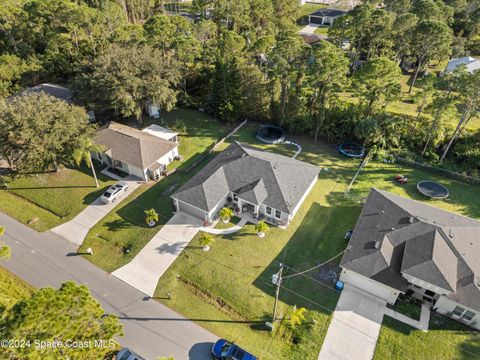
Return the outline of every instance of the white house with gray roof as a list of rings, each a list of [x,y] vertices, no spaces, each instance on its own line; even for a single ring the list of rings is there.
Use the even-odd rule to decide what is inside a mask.
[[[270,223],[282,226],[288,225],[315,184],[317,180],[320,169],[313,165],[284,156],[235,142],[221,153],[185,184],[172,196],[175,207],[178,211],[183,211],[201,219],[206,223],[212,222],[221,208],[227,205],[231,205],[240,212],[250,212],[255,218],[261,218]]]
[[[443,210],[378,189],[372,189],[367,199],[356,225],[340,265],[342,269],[340,279],[345,282],[379,297],[391,304],[395,303],[399,294],[406,293],[431,304],[432,309],[480,330],[480,237],[480,221]]]

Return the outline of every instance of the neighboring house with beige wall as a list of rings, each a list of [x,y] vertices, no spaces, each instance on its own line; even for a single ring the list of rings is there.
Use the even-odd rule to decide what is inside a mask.
[[[350,284],[379,297],[391,304],[395,303],[399,294],[403,293],[431,304],[431,309],[480,330],[480,237],[480,221],[443,210],[378,189],[372,189],[367,199],[356,225],[340,265],[342,269],[340,279],[344,282]]]
[[[150,131],[142,131],[113,121],[98,129],[94,140],[96,144],[101,146],[104,150],[103,152],[93,152],[92,157],[106,164],[110,167],[118,169],[128,174],[136,176],[145,181],[151,179],[156,180],[166,172],[166,167],[174,160],[179,157],[178,147],[179,143],[176,134],[172,132],[171,140],[167,140],[159,134],[155,135],[155,131],[164,133],[169,131],[162,131],[158,128],[168,130],[160,127]]]

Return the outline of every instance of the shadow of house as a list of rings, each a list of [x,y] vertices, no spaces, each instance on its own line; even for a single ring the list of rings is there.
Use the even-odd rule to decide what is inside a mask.
[[[271,282],[272,274],[278,272],[280,263],[285,264],[283,276],[288,276],[315,266],[343,251],[347,244],[344,239],[345,232],[353,227],[360,211],[360,206],[355,204],[329,207],[323,206],[317,203],[313,203],[302,221],[285,246],[252,284],[274,298],[275,287]],[[282,284],[279,300],[291,306],[296,305],[326,313],[330,313],[335,307],[339,294],[334,288],[334,282],[326,283],[324,274],[321,274],[322,269],[317,269],[303,275],[285,279]],[[328,264],[329,271],[340,261],[340,257]],[[336,201],[340,193],[332,193],[327,200]]]

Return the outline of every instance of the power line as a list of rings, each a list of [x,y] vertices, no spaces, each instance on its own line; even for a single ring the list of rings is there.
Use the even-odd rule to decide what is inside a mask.
[[[289,276],[284,276],[283,279],[299,276],[311,271],[312,271],[323,266],[329,262],[333,260],[343,254],[348,248],[338,254],[324,262],[309,269],[296,273],[298,274],[287,275]],[[295,269],[291,268],[292,270],[296,271]]]

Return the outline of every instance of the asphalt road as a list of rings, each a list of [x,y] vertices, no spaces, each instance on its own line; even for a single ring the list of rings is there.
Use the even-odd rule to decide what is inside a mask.
[[[106,312],[117,314],[124,326],[124,337],[118,338],[121,344],[132,349],[145,358],[153,360],[161,356],[174,356],[176,360],[196,360],[211,359],[210,349],[217,337],[157,301],[147,298],[143,293],[93,265],[82,257],[76,255],[76,246],[51,232],[38,233],[0,212],[0,225],[6,226],[6,234],[2,238],[12,249],[12,258],[8,261],[0,260],[0,264],[35,287],[58,286],[68,280],[88,285],[92,294],[102,305]]]

